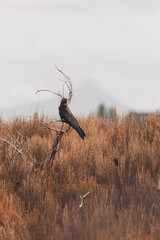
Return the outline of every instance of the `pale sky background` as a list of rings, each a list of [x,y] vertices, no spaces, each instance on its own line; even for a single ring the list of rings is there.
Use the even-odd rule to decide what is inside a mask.
[[[102,89],[131,108],[140,111],[160,110],[160,0],[48,0],[0,0],[0,110],[9,108],[21,104],[26,104],[33,101],[38,98],[47,98],[49,94],[43,94],[40,96],[35,95],[36,89],[46,88],[52,90],[58,90],[61,86],[57,79],[59,75],[56,71],[54,66],[55,64],[71,77],[75,89],[84,81],[91,79]]]

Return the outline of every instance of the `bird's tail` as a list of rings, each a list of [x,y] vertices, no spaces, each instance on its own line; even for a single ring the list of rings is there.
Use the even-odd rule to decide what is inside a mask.
[[[86,136],[85,132],[79,127],[76,129],[75,129],[81,138],[84,140],[84,139]]]

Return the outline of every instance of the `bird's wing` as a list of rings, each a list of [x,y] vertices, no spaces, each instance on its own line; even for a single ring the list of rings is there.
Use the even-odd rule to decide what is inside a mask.
[[[77,127],[78,123],[78,122],[74,116],[73,115],[69,108],[67,108],[66,110],[65,108],[64,117],[65,117],[64,120],[69,124],[74,127]]]

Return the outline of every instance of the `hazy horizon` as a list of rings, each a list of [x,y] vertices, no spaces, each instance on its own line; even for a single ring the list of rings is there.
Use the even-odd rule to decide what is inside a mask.
[[[4,0],[0,0],[0,19],[1,23],[0,44],[0,66],[1,64],[0,77],[1,84],[0,93],[0,111],[23,104],[49,98],[48,94],[35,95],[36,89],[46,88],[52,90],[59,90],[62,86],[57,79],[60,75],[56,71],[55,64],[71,77],[74,89],[81,85],[82,82],[92,78],[98,86],[98,87],[136,111],[154,111],[160,109],[160,96],[159,92],[160,84],[159,78],[160,74],[159,61],[160,63],[160,49],[159,45],[160,39],[160,2],[157,0],[136,0],[124,1],[113,0],[99,1],[83,0],[79,1],[67,0],[44,1],[40,0]]]

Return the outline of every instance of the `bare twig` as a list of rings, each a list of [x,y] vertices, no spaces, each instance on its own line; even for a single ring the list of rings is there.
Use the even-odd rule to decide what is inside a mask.
[[[66,132],[69,131],[70,127],[69,125],[68,129],[63,130],[64,125],[64,123],[62,119],[61,120],[62,126],[61,124],[61,129],[51,128],[53,127],[47,126],[49,125],[43,122],[38,119],[30,117],[33,119],[38,122],[44,127],[48,129],[53,141],[52,131],[53,133],[54,131],[57,135],[54,143],[51,150],[50,151],[44,160],[41,165],[41,170],[43,170],[45,166],[49,165],[51,161],[53,162],[54,159],[56,154],[59,150],[59,148],[58,147],[61,140],[61,139]],[[72,95],[73,97],[72,83],[71,79],[61,70],[55,66],[57,71],[61,73],[63,75],[64,79],[65,80],[59,79],[59,80],[63,82],[66,86],[68,89],[69,93],[67,99],[68,104],[71,103]],[[43,91],[49,92],[54,94],[61,98],[63,97],[63,95],[54,91],[52,91],[45,89],[40,89],[42,90],[37,90],[36,94]]]
[[[10,129],[3,123],[2,123],[5,128],[6,128],[9,133],[10,134],[6,134],[7,136],[7,138],[3,136],[0,136],[0,141],[3,141],[4,142],[13,148],[15,151],[16,152],[20,155],[23,160],[26,160],[26,154],[28,154],[30,158],[34,161],[36,160],[31,156],[31,155],[29,151],[30,150],[25,148],[24,149],[23,144],[26,140],[26,136],[18,132],[16,128],[15,129],[15,130],[20,137],[20,141],[18,141],[11,129]],[[14,156],[13,154],[12,158]],[[28,144],[27,145],[28,147]]]
[[[24,139],[25,141],[26,137],[21,134],[14,128],[18,135],[22,137],[22,139],[19,143],[17,140],[11,129],[8,128],[5,123],[2,123],[2,125],[6,128],[9,133],[8,135],[7,133],[7,137],[11,140],[10,141],[14,143],[17,148],[22,147],[22,143]],[[7,141],[9,142],[8,139]]]
[[[58,93],[57,92],[45,89],[41,89],[41,90],[36,89],[36,94],[38,94],[40,92],[49,92],[54,94],[60,97],[61,98],[62,98],[62,94]]]
[[[21,143],[22,142],[18,142],[15,136],[11,130],[11,129],[8,128],[5,123],[1,123],[7,130],[9,134],[7,134],[7,136],[10,140],[10,141],[14,142],[17,148],[18,148]],[[8,139],[7,141],[9,142]]]
[[[40,123],[43,126],[48,129],[50,134],[52,138],[53,141],[53,139],[52,132],[54,131],[57,135],[57,136],[51,150],[50,151],[47,155],[43,162],[42,162],[41,166],[41,170],[43,170],[45,166],[48,166],[52,160],[52,164],[55,157],[55,154],[59,151],[58,146],[62,137],[65,133],[69,131],[70,127],[70,125],[67,129],[63,130],[64,124],[62,121],[61,129],[56,129],[49,126],[45,123],[36,118],[30,116],[30,118],[31,118],[36,121]]]
[[[18,153],[22,158],[24,161],[26,159],[25,155],[22,153],[22,149],[19,149],[14,145],[6,139],[5,138],[0,136],[0,140],[6,143],[12,147],[12,148],[18,152]]]
[[[65,133],[69,131],[70,127],[69,125],[68,129],[64,130],[63,129],[64,124],[62,123],[61,131],[60,129],[59,132],[55,132],[57,133],[57,136],[55,141],[52,147],[52,148],[45,159],[44,160],[42,164],[41,165],[41,170],[43,170],[45,166],[48,166],[51,162],[51,160],[53,165],[53,161],[55,158],[56,153],[59,151],[58,146],[60,142],[61,139]]]
[[[59,78],[58,79],[63,82],[64,82],[68,89],[69,93],[67,98],[68,100],[68,104],[70,104],[73,96],[73,91],[72,82],[70,78],[71,77],[69,77],[61,70],[55,65],[56,70],[62,74],[64,78],[64,80],[63,80]],[[63,95],[61,93],[57,93],[57,92],[46,89],[37,89],[36,92],[37,95],[39,92],[48,92],[52,93],[56,95],[62,99]]]
[[[83,207],[84,202],[84,198],[91,192],[89,190],[85,195],[81,196],[79,193],[79,195],[81,202],[78,208],[77,212],[77,216],[78,218],[79,214]]]
[[[40,120],[30,116],[28,116],[38,122],[46,128],[57,133],[61,132],[59,131],[66,132],[65,130],[56,129],[48,126],[47,124],[41,121]]]
[[[69,94],[67,98],[68,100],[68,104],[70,104],[73,96],[73,91],[72,82],[70,78],[70,77],[67,76],[63,71],[56,67],[58,66],[55,65],[57,71],[58,71],[64,76],[65,80],[59,79],[61,81],[65,83],[69,91]]]

